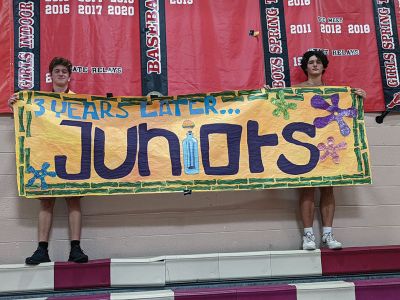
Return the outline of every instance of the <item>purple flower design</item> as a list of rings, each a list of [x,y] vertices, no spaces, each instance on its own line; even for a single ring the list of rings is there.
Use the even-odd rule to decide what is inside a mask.
[[[332,105],[327,102],[321,95],[316,95],[312,97],[311,102],[312,107],[325,110],[331,113],[330,115],[322,117],[318,117],[314,119],[314,124],[316,128],[323,128],[327,126],[330,122],[336,121],[338,124],[342,135],[345,136],[349,135],[351,131],[349,127],[343,118],[346,117],[351,117],[353,118],[357,116],[357,112],[356,108],[352,107],[346,109],[342,109],[338,107],[339,101],[339,94],[332,94],[331,99]]]
[[[347,144],[346,142],[342,142],[336,145],[335,146],[335,141],[333,137],[328,137],[327,142],[327,144],[321,143],[319,143],[317,147],[320,151],[321,152],[325,151],[324,152],[320,157],[320,161],[324,161],[325,160],[329,157],[331,157],[334,162],[334,163],[338,164],[340,159],[339,158],[338,150],[346,149],[347,148]]]

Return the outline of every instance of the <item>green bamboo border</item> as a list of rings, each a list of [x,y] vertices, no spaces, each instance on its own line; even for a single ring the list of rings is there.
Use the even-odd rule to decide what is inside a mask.
[[[74,183],[48,184],[49,190],[40,191],[40,185],[36,184],[30,187],[26,187],[24,181],[24,174],[30,164],[30,149],[25,147],[25,140],[31,136],[30,130],[32,115],[30,111],[18,110],[19,133],[21,134],[17,140],[20,153],[18,160],[18,174],[21,184],[19,190],[20,194],[28,197],[49,196],[98,195],[159,193],[172,192],[183,192],[187,190],[198,191],[224,191],[307,187],[320,186],[363,185],[372,183],[370,174],[368,150],[364,128],[363,98],[353,95],[353,106],[357,107],[357,116],[354,120],[353,127],[355,153],[358,165],[358,173],[350,175],[330,176],[317,176],[311,177],[301,176],[293,178],[258,178],[236,179],[182,180],[175,180],[144,182],[130,182]],[[181,99],[185,98],[196,101],[198,97],[203,97],[208,95],[224,97],[224,101],[241,101],[268,100],[268,93],[276,93],[277,88],[267,91],[267,96],[262,94],[262,90],[240,91],[190,95],[181,95],[173,97],[160,97],[151,99],[143,98],[122,97],[120,102],[124,102],[128,105],[137,105],[144,101],[149,104],[155,101]],[[297,93],[314,92],[328,98],[329,94],[348,91],[348,88],[332,88],[323,90],[316,88],[285,88],[285,99],[297,101],[304,101],[302,95]],[[60,99],[60,95],[51,93],[33,92],[28,92],[27,104],[32,102],[32,96],[50,96]],[[106,98],[92,96],[90,100],[111,100]],[[18,98],[23,99],[21,91]],[[62,99],[71,97],[61,95]]]
[[[183,192],[187,190],[196,191],[216,191],[265,189],[288,188],[293,188],[317,186],[334,186],[371,184],[371,179],[370,174],[359,173],[351,175],[311,177],[286,178],[259,178],[237,179],[229,180],[223,179],[201,180],[189,180],[142,182],[120,182],[86,183],[52,184],[48,184],[50,190],[41,191],[38,183],[26,189],[26,196],[64,196],[79,195],[140,194],[151,193],[174,192]]]

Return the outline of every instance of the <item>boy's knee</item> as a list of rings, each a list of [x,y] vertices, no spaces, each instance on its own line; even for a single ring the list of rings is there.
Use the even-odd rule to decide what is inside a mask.
[[[43,210],[50,211],[48,210],[53,210],[55,202],[55,199],[51,198],[39,198],[41,202],[41,209]]]

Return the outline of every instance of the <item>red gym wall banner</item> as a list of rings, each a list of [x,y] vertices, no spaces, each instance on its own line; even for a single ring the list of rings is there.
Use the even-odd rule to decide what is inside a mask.
[[[69,58],[74,64],[71,89],[80,93],[107,95],[171,95],[203,93],[230,90],[257,89],[265,83],[278,88],[292,86],[306,79],[299,65],[301,56],[308,49],[321,49],[327,53],[330,61],[324,80],[325,85],[348,85],[365,89],[369,93],[364,105],[367,112],[394,110],[400,111],[400,92],[399,69],[400,49],[398,40],[400,8],[400,0],[356,0],[352,1],[334,0],[84,0],[5,0],[0,2],[0,43],[0,112],[10,112],[6,102],[12,92],[26,89],[51,90],[48,64],[55,55]]]

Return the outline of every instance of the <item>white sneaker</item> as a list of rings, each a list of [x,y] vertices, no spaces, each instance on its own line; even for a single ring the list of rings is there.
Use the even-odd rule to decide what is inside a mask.
[[[308,232],[304,235],[303,236],[303,242],[302,246],[303,250],[314,250],[316,249],[315,236],[313,233]]]
[[[322,242],[323,246],[328,248],[331,249],[342,249],[342,243],[341,243],[335,239],[334,235],[330,232],[331,233],[327,233],[322,236]]]

